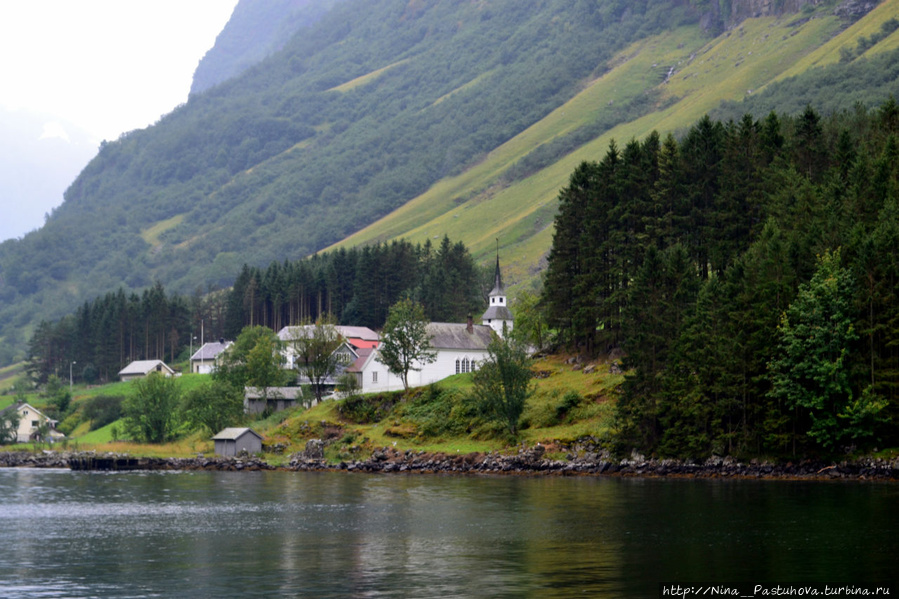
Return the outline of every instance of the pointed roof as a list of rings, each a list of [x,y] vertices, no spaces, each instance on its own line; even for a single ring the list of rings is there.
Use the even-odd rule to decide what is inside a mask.
[[[495,272],[495,281],[493,289],[489,292],[489,296],[505,296],[505,290],[502,282],[502,278],[500,266],[499,261],[499,256],[497,253]]]

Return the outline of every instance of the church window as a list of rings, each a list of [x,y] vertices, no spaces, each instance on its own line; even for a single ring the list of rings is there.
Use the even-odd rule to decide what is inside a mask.
[[[373,371],[372,374],[372,381],[373,383],[377,383],[378,381],[378,373],[377,371]]]
[[[462,372],[465,373],[469,372],[469,360],[465,357],[462,362]]]
[[[458,374],[461,372],[460,361],[459,359],[456,359],[455,364],[455,373]]]

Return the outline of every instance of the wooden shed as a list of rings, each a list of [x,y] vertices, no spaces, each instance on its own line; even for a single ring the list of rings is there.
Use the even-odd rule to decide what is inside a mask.
[[[250,428],[225,428],[212,438],[215,444],[215,454],[223,456],[237,456],[240,452],[245,451],[249,454],[253,454],[261,452],[262,448],[262,437]]]

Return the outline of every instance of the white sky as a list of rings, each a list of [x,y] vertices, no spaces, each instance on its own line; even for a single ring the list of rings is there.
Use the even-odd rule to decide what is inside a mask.
[[[231,15],[237,0],[0,0],[0,105],[10,109],[26,109],[59,117],[90,132],[98,140],[113,140],[124,132],[148,126],[186,100],[195,68]]]

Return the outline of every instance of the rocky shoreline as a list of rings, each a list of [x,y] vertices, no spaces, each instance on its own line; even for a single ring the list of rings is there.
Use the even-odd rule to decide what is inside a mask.
[[[284,470],[293,471],[339,471],[369,473],[406,473],[646,477],[762,479],[859,480],[899,481],[899,459],[864,458],[837,462],[810,460],[779,463],[760,461],[741,462],[728,457],[713,457],[700,462],[650,459],[635,454],[626,459],[617,460],[606,454],[589,452],[582,455],[571,455],[565,460],[548,459],[542,446],[519,450],[518,454],[480,453],[447,455],[386,448],[373,451],[368,459],[341,462],[335,465],[324,460],[320,441],[311,441],[306,450],[290,456],[287,466],[275,467],[254,456],[177,458],[137,458],[123,454],[100,454],[93,452],[14,452],[0,453],[0,467],[39,468],[67,468],[73,470],[106,471],[160,470],[167,471],[189,471],[193,470],[234,471]]]
[[[241,471],[275,470],[275,467],[254,456],[233,458],[219,457],[170,458],[134,457],[126,454],[85,452],[58,452],[46,450],[38,453],[26,452],[0,452],[0,468],[57,468],[84,471],[173,471],[196,470]]]
[[[544,448],[539,445],[533,448],[524,449],[513,455],[475,453],[463,455],[451,455],[389,449],[375,450],[367,460],[341,462],[336,469],[357,472],[390,473],[510,474],[531,475],[647,477],[724,478],[886,480],[899,481],[899,459],[889,460],[870,458],[838,462],[825,462],[814,460],[779,463],[763,461],[740,462],[730,457],[713,457],[700,462],[665,459],[649,459],[636,455],[618,461],[607,454],[589,453],[564,460],[546,459]],[[327,465],[308,450],[290,457],[290,470],[312,470],[335,469],[333,465]]]

